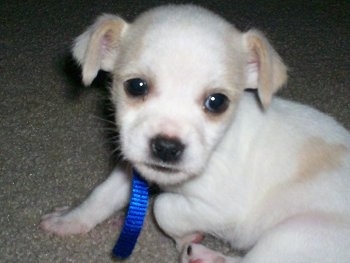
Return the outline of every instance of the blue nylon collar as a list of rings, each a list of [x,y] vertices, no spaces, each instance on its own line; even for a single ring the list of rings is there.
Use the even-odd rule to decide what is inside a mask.
[[[124,259],[130,256],[136,244],[139,234],[140,234],[147,211],[149,195],[148,186],[147,182],[145,181],[135,169],[133,169],[133,173],[131,194],[129,206],[127,214],[125,219],[124,224],[119,237],[113,249],[113,255],[118,258]]]

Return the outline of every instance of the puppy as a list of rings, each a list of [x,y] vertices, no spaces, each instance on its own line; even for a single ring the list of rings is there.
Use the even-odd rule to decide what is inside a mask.
[[[214,262],[271,263],[350,262],[350,133],[331,118],[307,106],[273,97],[274,93],[287,81],[286,67],[263,34],[256,30],[241,32],[225,20],[205,9],[190,5],[169,5],[146,11],[131,24],[114,15],[103,15],[74,42],[73,55],[81,65],[83,82],[88,86],[100,70],[110,71],[114,77],[111,91],[116,110],[116,123],[119,128],[122,155],[150,182],[157,184],[165,191],[155,199],[154,210],[155,218],[162,230],[176,241],[177,247],[182,252],[181,262],[204,263]],[[108,179],[94,190],[82,204],[72,210],[60,209],[44,217],[40,226],[47,231],[62,235],[87,232],[114,212],[127,206],[130,188],[130,171],[117,167]],[[227,257],[194,243],[200,241],[203,233],[211,234],[228,242],[235,248],[249,251],[242,257]]]

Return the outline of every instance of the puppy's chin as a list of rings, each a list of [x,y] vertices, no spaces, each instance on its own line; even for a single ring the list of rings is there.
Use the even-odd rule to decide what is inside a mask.
[[[181,184],[189,180],[194,177],[195,177],[195,173],[184,171],[176,167],[167,166],[158,164],[138,163],[133,163],[136,168],[147,181],[155,183],[161,186],[169,186]]]

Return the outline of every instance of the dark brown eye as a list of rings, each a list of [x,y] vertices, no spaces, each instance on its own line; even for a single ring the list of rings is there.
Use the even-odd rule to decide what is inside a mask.
[[[146,81],[140,78],[133,78],[135,79],[131,79],[124,82],[124,87],[127,94],[133,97],[138,97],[147,95],[148,91],[148,86]]]
[[[219,93],[214,93],[216,94],[212,94],[207,97],[204,102],[204,107],[208,112],[217,114],[222,113],[228,108],[229,104],[229,100],[226,95]]]

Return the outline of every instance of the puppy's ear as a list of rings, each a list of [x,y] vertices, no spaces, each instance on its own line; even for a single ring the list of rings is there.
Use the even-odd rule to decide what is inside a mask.
[[[244,34],[244,45],[248,54],[248,58],[246,62],[246,88],[257,89],[258,91],[259,98],[263,107],[266,108],[270,104],[273,94],[287,82],[287,69],[283,62],[277,53],[269,43],[267,39],[263,35],[263,34],[256,30],[250,30]]]
[[[87,85],[91,84],[100,69],[109,72],[113,70],[114,65],[123,34],[126,30],[128,25],[124,20],[117,16],[105,14],[98,18],[95,23],[91,26],[81,35],[75,40],[72,50],[74,58],[82,65],[82,73],[83,83]]]

